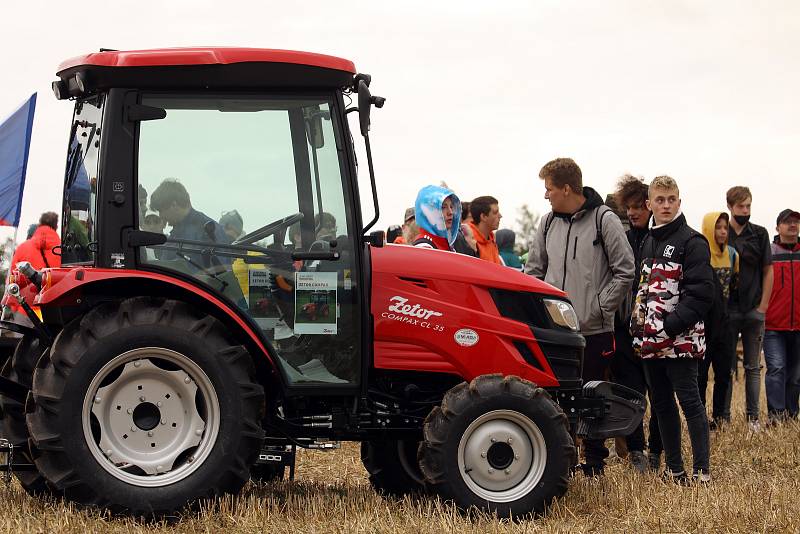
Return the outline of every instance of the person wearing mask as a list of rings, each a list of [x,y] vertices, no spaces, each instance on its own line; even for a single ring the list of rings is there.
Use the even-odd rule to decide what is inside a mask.
[[[429,185],[422,188],[418,193],[415,204],[415,218],[419,231],[417,239],[413,242],[414,246],[455,252],[453,245],[458,235],[460,226],[461,210],[460,199],[450,190],[441,186]]]
[[[714,383],[712,397],[712,418],[709,424],[711,429],[715,430],[723,423],[730,422],[729,402],[733,363],[731,359],[733,352],[729,347],[730,337],[727,326],[728,320],[728,302],[732,288],[735,287],[739,266],[738,252],[728,244],[729,216],[724,212],[712,212],[705,215],[702,224],[702,232],[709,244],[712,269],[715,275],[713,300],[709,314],[705,321],[706,331],[706,353],[699,365],[698,387],[701,400],[706,405],[706,392],[709,367],[714,366]]]
[[[514,250],[516,235],[514,231],[509,229],[496,230],[495,238],[499,251],[500,258],[505,265],[516,270],[522,271],[523,265],[519,257]]]
[[[631,175],[624,175],[618,182],[613,198],[616,206],[625,213],[629,226],[626,235],[634,256],[635,280],[638,280],[641,257],[641,245],[648,234],[650,221],[652,214],[647,206],[648,186],[641,179]],[[617,310],[614,319],[615,352],[610,364],[613,380],[644,395],[648,390],[641,359],[634,352],[629,326],[634,293],[630,291]],[[645,457],[644,419],[631,434],[625,437],[625,445],[629,453],[628,457],[632,467],[641,474],[649,467],[656,472],[660,467],[663,449],[658,428],[658,418],[651,414],[649,422],[649,455]]]
[[[790,209],[785,209],[777,217],[777,236],[771,246],[774,276],[774,282],[771,293],[766,318],[763,350],[767,368],[765,383],[768,413],[771,422],[776,422],[788,417],[797,419],[800,394],[800,243],[798,243],[798,225],[800,221],[800,212]]]
[[[741,333],[745,376],[746,411],[749,427],[752,432],[758,432],[761,428],[759,422],[759,401],[761,382],[761,372],[760,357],[765,318],[773,283],[773,275],[770,242],[766,229],[750,222],[752,195],[748,187],[736,186],[727,191],[726,198],[730,214],[728,244],[735,248],[739,256],[740,267],[739,276],[739,284],[732,290],[729,304],[730,348],[734,353],[732,361],[735,362],[735,352],[739,336]],[[724,413],[731,412],[728,405]]]
[[[481,259],[498,264],[502,264],[494,233],[498,229],[502,215],[499,210],[498,200],[490,196],[480,196],[471,201],[470,206],[470,213],[473,220],[469,224],[477,246],[478,255]]]
[[[544,181],[545,197],[551,203],[552,211],[543,216],[531,240],[532,244],[524,271],[566,292],[577,313],[582,333],[586,340],[582,372],[583,381],[604,380],[610,358],[614,352],[614,313],[624,299],[628,298],[634,276],[634,257],[620,220],[593,188],[583,186],[581,169],[571,158],[560,158],[549,162],[540,170],[539,177]],[[608,450],[602,440],[584,440],[586,463],[580,467],[586,476],[603,475]]]
[[[632,311],[631,328],[635,351],[641,357],[666,456],[666,468],[662,476],[677,483],[686,483],[689,479],[685,470],[681,450],[681,422],[675,399],[676,394],[686,420],[693,454],[693,480],[700,482],[710,482],[709,429],[705,409],[700,399],[697,382],[699,362],[705,354],[705,327],[703,319],[711,306],[713,281],[708,243],[702,235],[689,227],[680,211],[681,200],[677,183],[670,176],[658,176],[650,183],[647,203],[655,221],[641,247],[641,275]]]

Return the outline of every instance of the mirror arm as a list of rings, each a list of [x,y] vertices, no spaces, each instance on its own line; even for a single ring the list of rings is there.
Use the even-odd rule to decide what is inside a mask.
[[[372,192],[372,193],[375,212],[372,220],[363,228],[363,232],[365,233],[376,224],[379,218],[380,214],[378,198],[371,151],[369,135],[364,135],[365,145]]]

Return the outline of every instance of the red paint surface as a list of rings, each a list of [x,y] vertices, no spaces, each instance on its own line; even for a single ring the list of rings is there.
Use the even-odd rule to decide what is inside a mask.
[[[354,64],[348,60],[332,56],[307,52],[269,49],[212,47],[197,47],[195,48],[174,48],[143,50],[98,52],[70,58],[59,65],[58,72],[75,67],[85,65],[112,67],[135,67],[226,64],[249,62],[265,62],[298,64],[344,71],[356,74]]]
[[[273,360],[254,331],[226,304],[211,294],[195,286],[169,276],[141,271],[112,269],[87,268],[78,267],[74,268],[47,269],[51,278],[49,289],[40,292],[32,302],[39,306],[66,304],[65,300],[80,298],[80,288],[92,283],[107,280],[116,280],[124,284],[126,280],[145,279],[163,282],[185,289],[207,300],[214,306],[226,313],[231,319],[237,323],[270,361]],[[83,280],[77,280],[78,272],[83,272]]]
[[[501,317],[488,290],[490,287],[552,295],[563,297],[565,293],[532,277],[506,267],[449,252],[395,245],[388,245],[382,248],[372,248],[372,312],[375,323],[374,364],[376,368],[414,371],[425,371],[454,373],[468,380],[482,374],[494,373],[513,374],[530,380],[541,386],[557,386],[558,382],[529,327],[519,322]],[[406,305],[440,313],[427,318],[411,316],[389,309],[397,303],[392,297],[407,298]],[[544,372],[528,364],[513,345],[514,340],[526,343],[538,360]],[[475,345],[467,347],[459,345],[454,338],[456,332],[464,328],[474,330],[480,338]]]

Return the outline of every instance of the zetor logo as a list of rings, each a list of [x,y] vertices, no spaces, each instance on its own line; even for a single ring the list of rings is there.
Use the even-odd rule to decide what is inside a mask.
[[[395,304],[390,305],[388,309],[393,312],[412,317],[415,317],[423,319],[428,319],[432,317],[439,317],[443,315],[442,313],[436,311],[423,308],[418,304],[411,305],[407,304],[408,299],[400,296],[394,296],[389,299]]]

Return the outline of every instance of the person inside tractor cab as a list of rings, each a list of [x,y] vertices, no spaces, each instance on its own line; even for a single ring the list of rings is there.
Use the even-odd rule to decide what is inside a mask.
[[[225,243],[230,243],[232,240],[215,221],[203,213],[193,208],[189,194],[184,186],[174,178],[167,178],[154,190],[150,198],[150,206],[151,210],[158,212],[160,218],[172,227],[169,236],[173,239]],[[206,264],[201,252],[183,252],[182,256],[197,269],[203,268]],[[170,250],[159,250],[156,255],[159,260],[171,260],[178,257],[177,252]],[[216,257],[220,264],[229,264],[230,260],[223,257]]]
[[[337,235],[337,223],[335,218],[331,213],[325,212],[317,213],[314,218],[317,240],[330,241],[335,240]]]
[[[451,251],[455,251],[453,247],[459,232],[461,220],[461,202],[455,193],[446,188],[433,185],[424,186],[419,192],[415,204],[415,212],[416,222],[420,230],[419,235],[412,245],[420,247]]]

